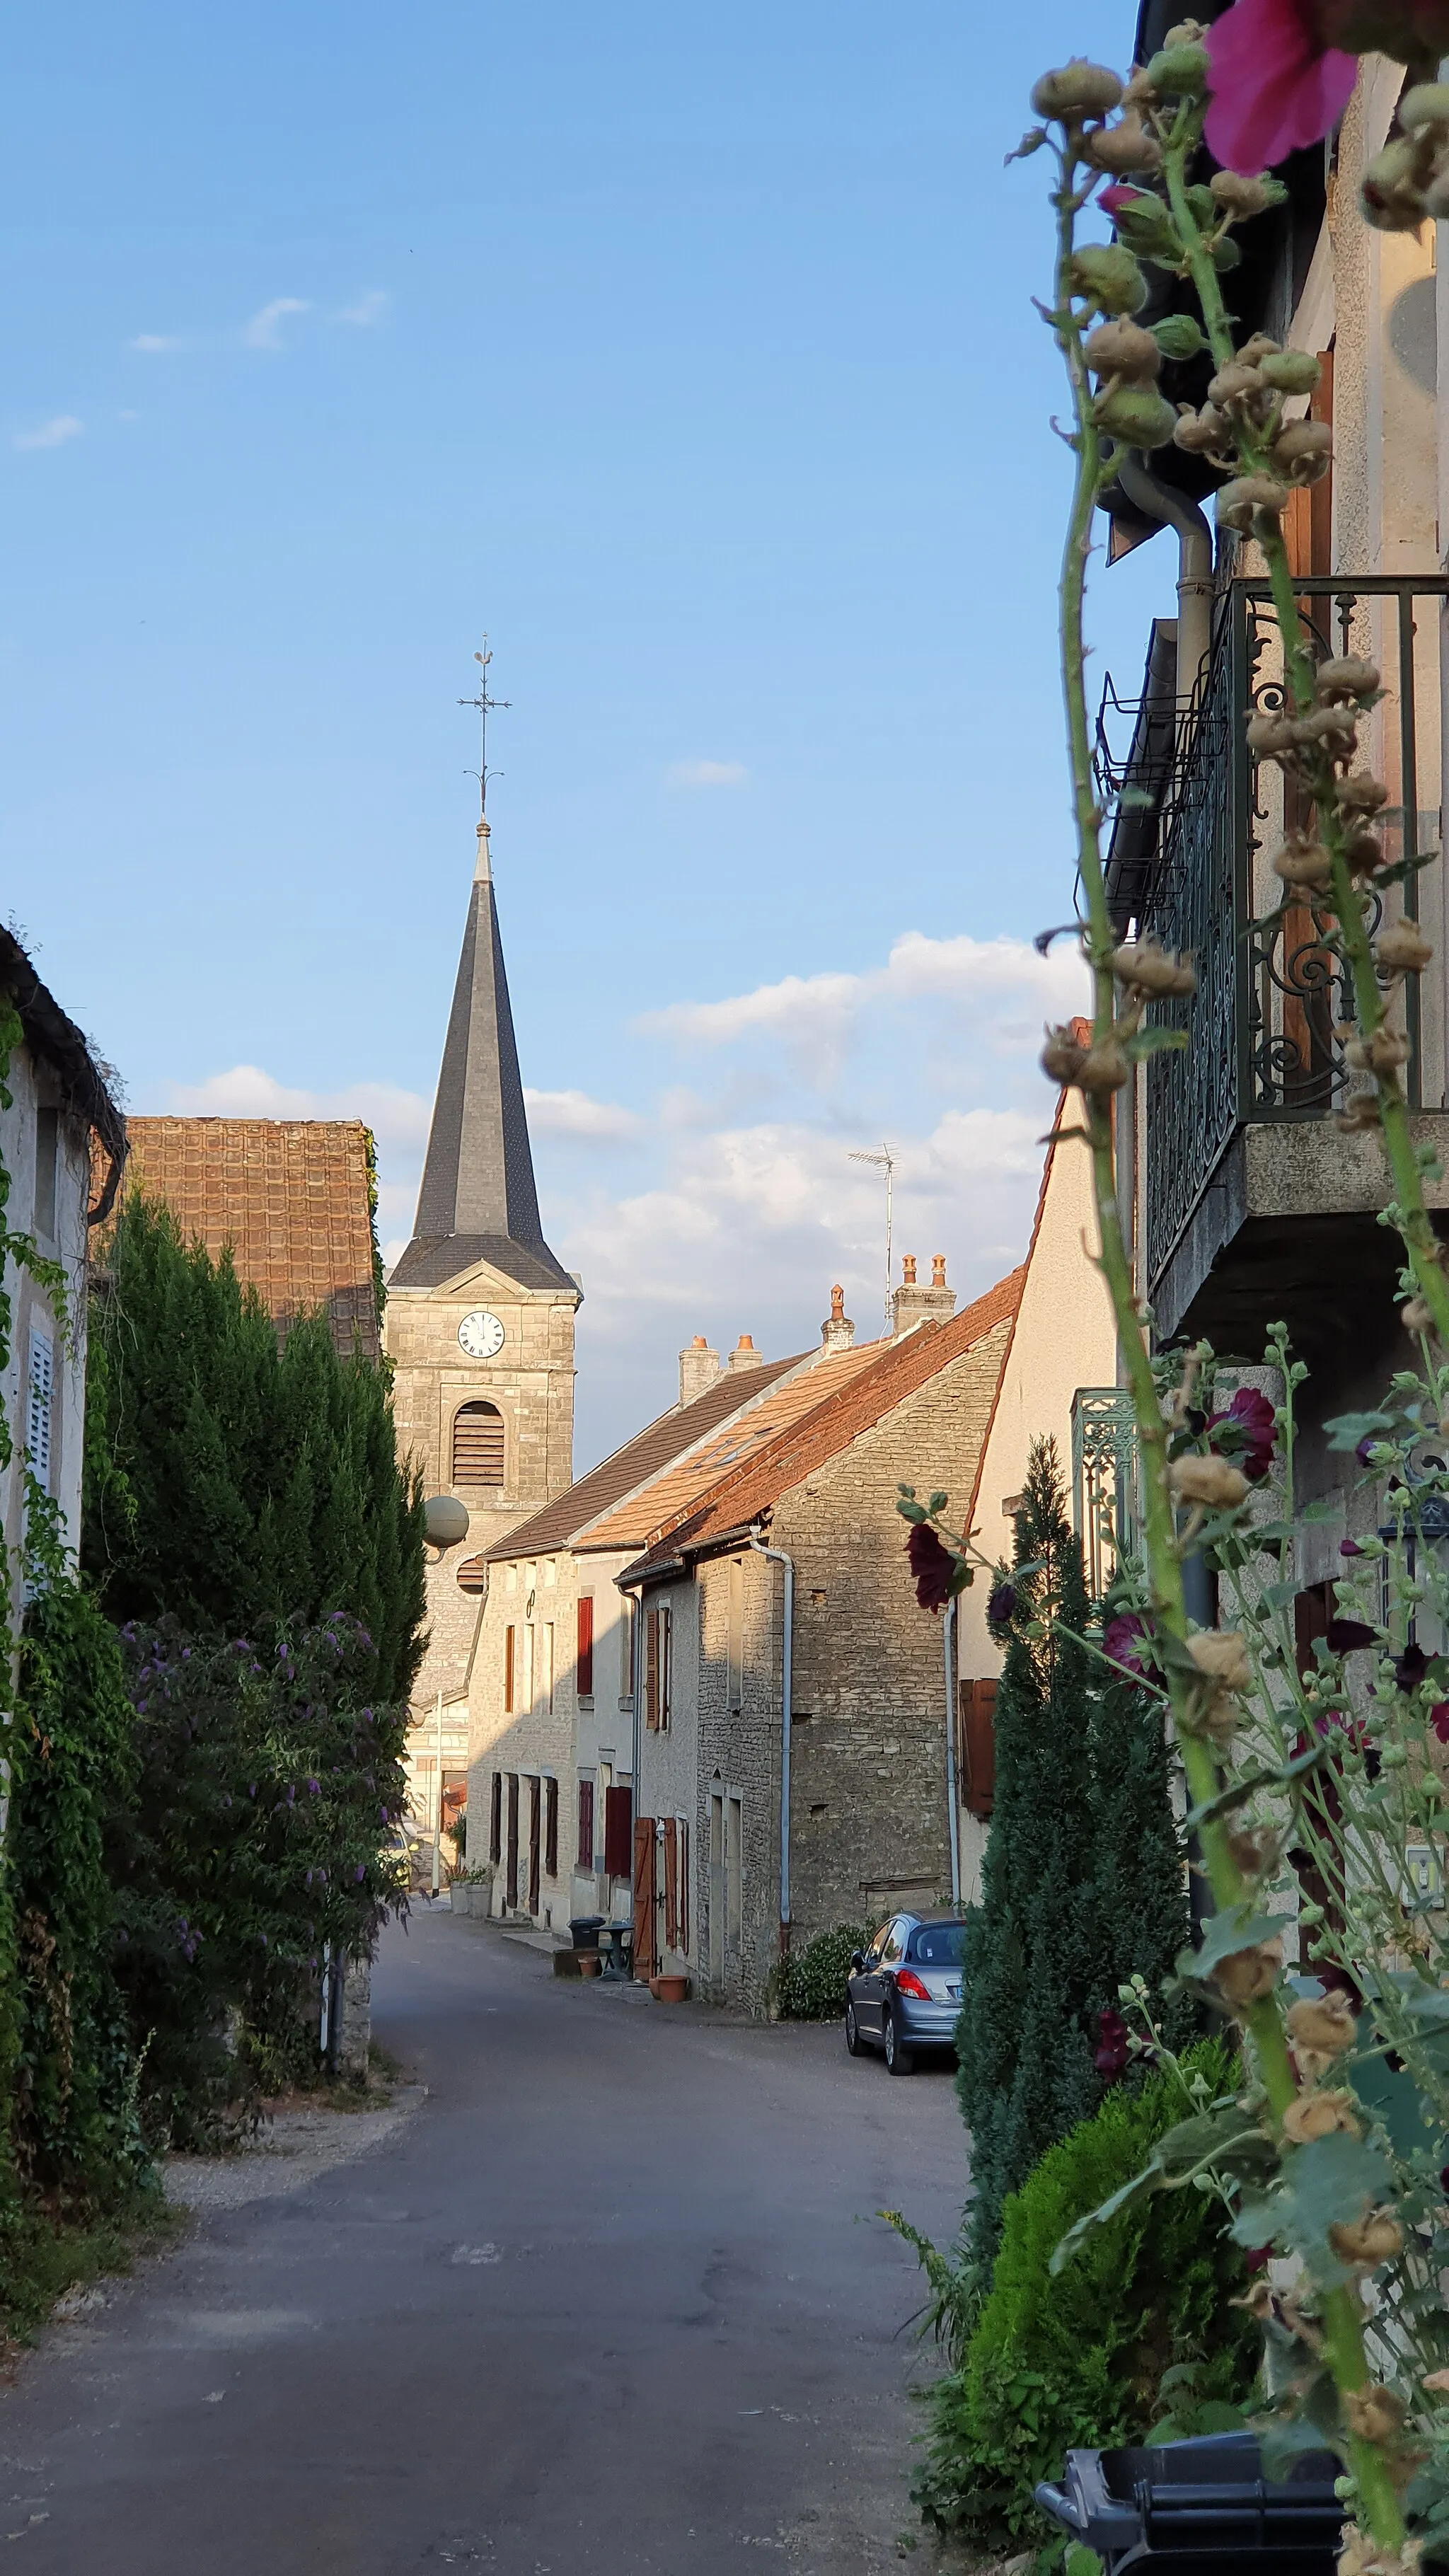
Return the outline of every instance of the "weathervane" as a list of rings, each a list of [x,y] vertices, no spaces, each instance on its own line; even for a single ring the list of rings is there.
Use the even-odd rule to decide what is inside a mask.
[[[495,700],[488,692],[487,672],[493,658],[485,635],[482,650],[474,653],[474,660],[479,666],[478,694],[470,698],[459,698],[458,706],[472,706],[480,715],[480,769],[476,774],[480,785],[480,815],[486,820],[486,784],[489,776],[502,773],[489,771],[486,759],[487,714],[496,709],[508,710],[512,702]]]

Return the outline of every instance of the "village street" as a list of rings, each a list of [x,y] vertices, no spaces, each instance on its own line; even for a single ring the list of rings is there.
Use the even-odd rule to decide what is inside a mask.
[[[472,2567],[506,2576],[705,2576],[774,2562],[808,2576],[867,2576],[897,2563],[899,2534],[920,2531],[907,2498],[918,2413],[905,2391],[924,2366],[905,2322],[920,2301],[914,2258],[871,2214],[893,2204],[940,2237],[953,2229],[965,2170],[961,2124],[948,2074],[892,2082],[879,2061],[849,2062],[836,2028],[753,2026],[556,1978],[538,1950],[422,1906],[408,1932],[389,1931],[376,1977],[376,2034],[428,2087],[426,2099],[378,2145],[295,2189],[201,2214],[187,2240],[78,2320],[51,2329],[0,2398],[6,2562],[33,2575],[398,2576],[413,2568]],[[935,2563],[923,2537],[912,2564]]]

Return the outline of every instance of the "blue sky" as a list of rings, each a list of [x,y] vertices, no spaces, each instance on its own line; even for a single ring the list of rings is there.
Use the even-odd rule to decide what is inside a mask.
[[[675,1350],[695,1330],[783,1349],[813,1338],[837,1275],[863,1328],[879,1307],[879,1189],[845,1152],[887,1134],[903,1155],[897,1247],[946,1251],[963,1292],[983,1289],[1022,1249],[1046,1104],[1031,1043],[1046,1004],[1069,1001],[1070,963],[1040,970],[1022,944],[1071,902],[1050,610],[1067,463],[1048,426],[1061,393],[1030,302],[1048,258],[1044,164],[1003,169],[1036,70],[1074,50],[1123,54],[1128,7],[982,12],[957,0],[596,7],[573,0],[257,5],[244,14],[56,3],[13,30],[4,156],[8,199],[3,818],[7,905],[53,988],[119,1070],[130,1105],[371,1114],[384,1156],[384,1233],[404,1238],[471,872],[476,734],[458,707],[485,626],[495,649],[493,852],[549,1236],[587,1288],[580,1332],[579,1463],[670,1398]],[[1173,559],[1164,540],[1100,581],[1102,662],[1135,677],[1150,609],[1171,610]]]

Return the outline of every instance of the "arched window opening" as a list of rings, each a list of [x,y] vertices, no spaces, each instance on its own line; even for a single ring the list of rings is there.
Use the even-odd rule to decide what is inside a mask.
[[[460,1407],[454,1418],[452,1448],[452,1486],[502,1487],[504,1480],[504,1422],[497,1408],[487,1401],[475,1400]]]

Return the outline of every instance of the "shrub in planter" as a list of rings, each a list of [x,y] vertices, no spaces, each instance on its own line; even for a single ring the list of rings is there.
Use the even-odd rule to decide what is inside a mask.
[[[1189,2364],[1198,2421],[1214,2406],[1219,2426],[1251,2391],[1260,2350],[1256,2324],[1234,2300],[1245,2286],[1244,2255],[1228,2238],[1226,2214],[1218,2198],[1189,2188],[1139,2198],[1088,2237],[1057,2274],[1051,2257],[1070,2227],[1144,2167],[1157,2140],[1185,2114],[1181,2081],[1165,2072],[1111,2092],[1096,2113],[1046,2153],[1005,2205],[994,2272],[959,2368],[932,2391],[928,2465],[916,2491],[926,2515],[941,2528],[993,2543],[1045,2533],[1031,2499],[1035,2483],[1060,2471],[1067,2448],[1141,2441],[1164,2414]],[[1219,2042],[1202,2042],[1181,2059],[1184,2073],[1205,2075],[1214,2095],[1232,2088],[1232,2060]]]
[[[846,1984],[853,1955],[870,1941],[875,1927],[839,1925],[816,1935],[801,1951],[787,1953],[773,1974],[773,2001],[780,2019],[829,2020],[843,2017],[846,2001]]]

